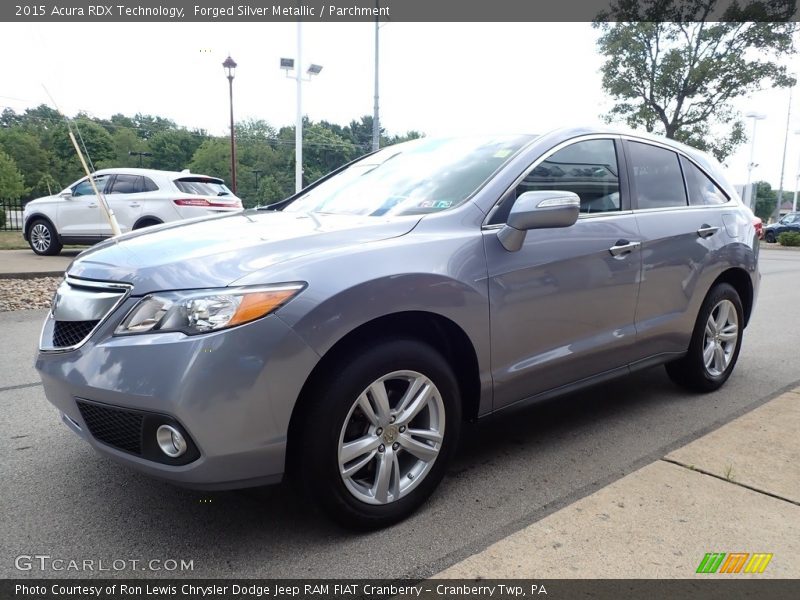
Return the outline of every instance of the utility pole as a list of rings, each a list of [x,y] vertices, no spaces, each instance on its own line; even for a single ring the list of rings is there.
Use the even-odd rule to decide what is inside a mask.
[[[780,220],[780,211],[782,202],[783,186],[786,156],[788,141],[789,128],[790,124],[792,99],[793,88],[790,88],[789,93],[789,100],[787,112],[787,116],[785,136],[780,177],[779,186],[779,190],[776,204],[775,215],[775,219],[776,221]]]

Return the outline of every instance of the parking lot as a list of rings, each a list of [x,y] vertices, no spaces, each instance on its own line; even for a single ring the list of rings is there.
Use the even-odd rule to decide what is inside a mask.
[[[4,508],[0,523],[0,537],[6,540],[0,562],[1,577],[26,575],[15,568],[16,556],[42,554],[67,560],[126,561],[123,568],[103,576],[280,577],[423,577],[434,574],[502,537],[557,510],[753,408],[800,381],[800,356],[797,352],[796,306],[800,305],[800,252],[772,249],[761,252],[762,285],[756,311],[746,334],[737,369],[722,391],[705,396],[688,394],[671,384],[660,367],[574,395],[465,427],[460,451],[439,491],[417,515],[390,529],[367,535],[342,531],[304,506],[288,486],[209,494],[177,488],[120,467],[98,455],[59,422],[56,410],[45,401],[32,362],[44,310],[0,313],[0,408],[5,416],[0,423],[0,503]],[[129,561],[192,561],[193,569],[185,572],[143,571]],[[34,571],[35,576],[82,576],[81,572]]]

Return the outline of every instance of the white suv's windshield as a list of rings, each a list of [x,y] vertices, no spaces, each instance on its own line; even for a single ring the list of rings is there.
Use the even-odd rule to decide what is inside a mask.
[[[371,216],[430,213],[448,209],[464,201],[505,162],[530,140],[533,136],[501,136],[439,139],[421,139],[388,147],[361,160],[302,195],[283,210],[287,212],[312,212]]]

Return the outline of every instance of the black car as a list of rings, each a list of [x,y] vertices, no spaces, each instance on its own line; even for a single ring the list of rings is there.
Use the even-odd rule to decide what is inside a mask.
[[[780,234],[786,232],[796,232],[800,233],[800,212],[794,212],[786,215],[778,221],[778,222],[765,227],[764,232],[764,238],[767,243],[775,243]]]

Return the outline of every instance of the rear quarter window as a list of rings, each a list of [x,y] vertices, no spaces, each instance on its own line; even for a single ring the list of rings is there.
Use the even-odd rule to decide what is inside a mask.
[[[702,171],[690,161],[683,157],[680,159],[686,181],[689,194],[689,205],[718,205],[726,203],[730,200],[721,189]]]

